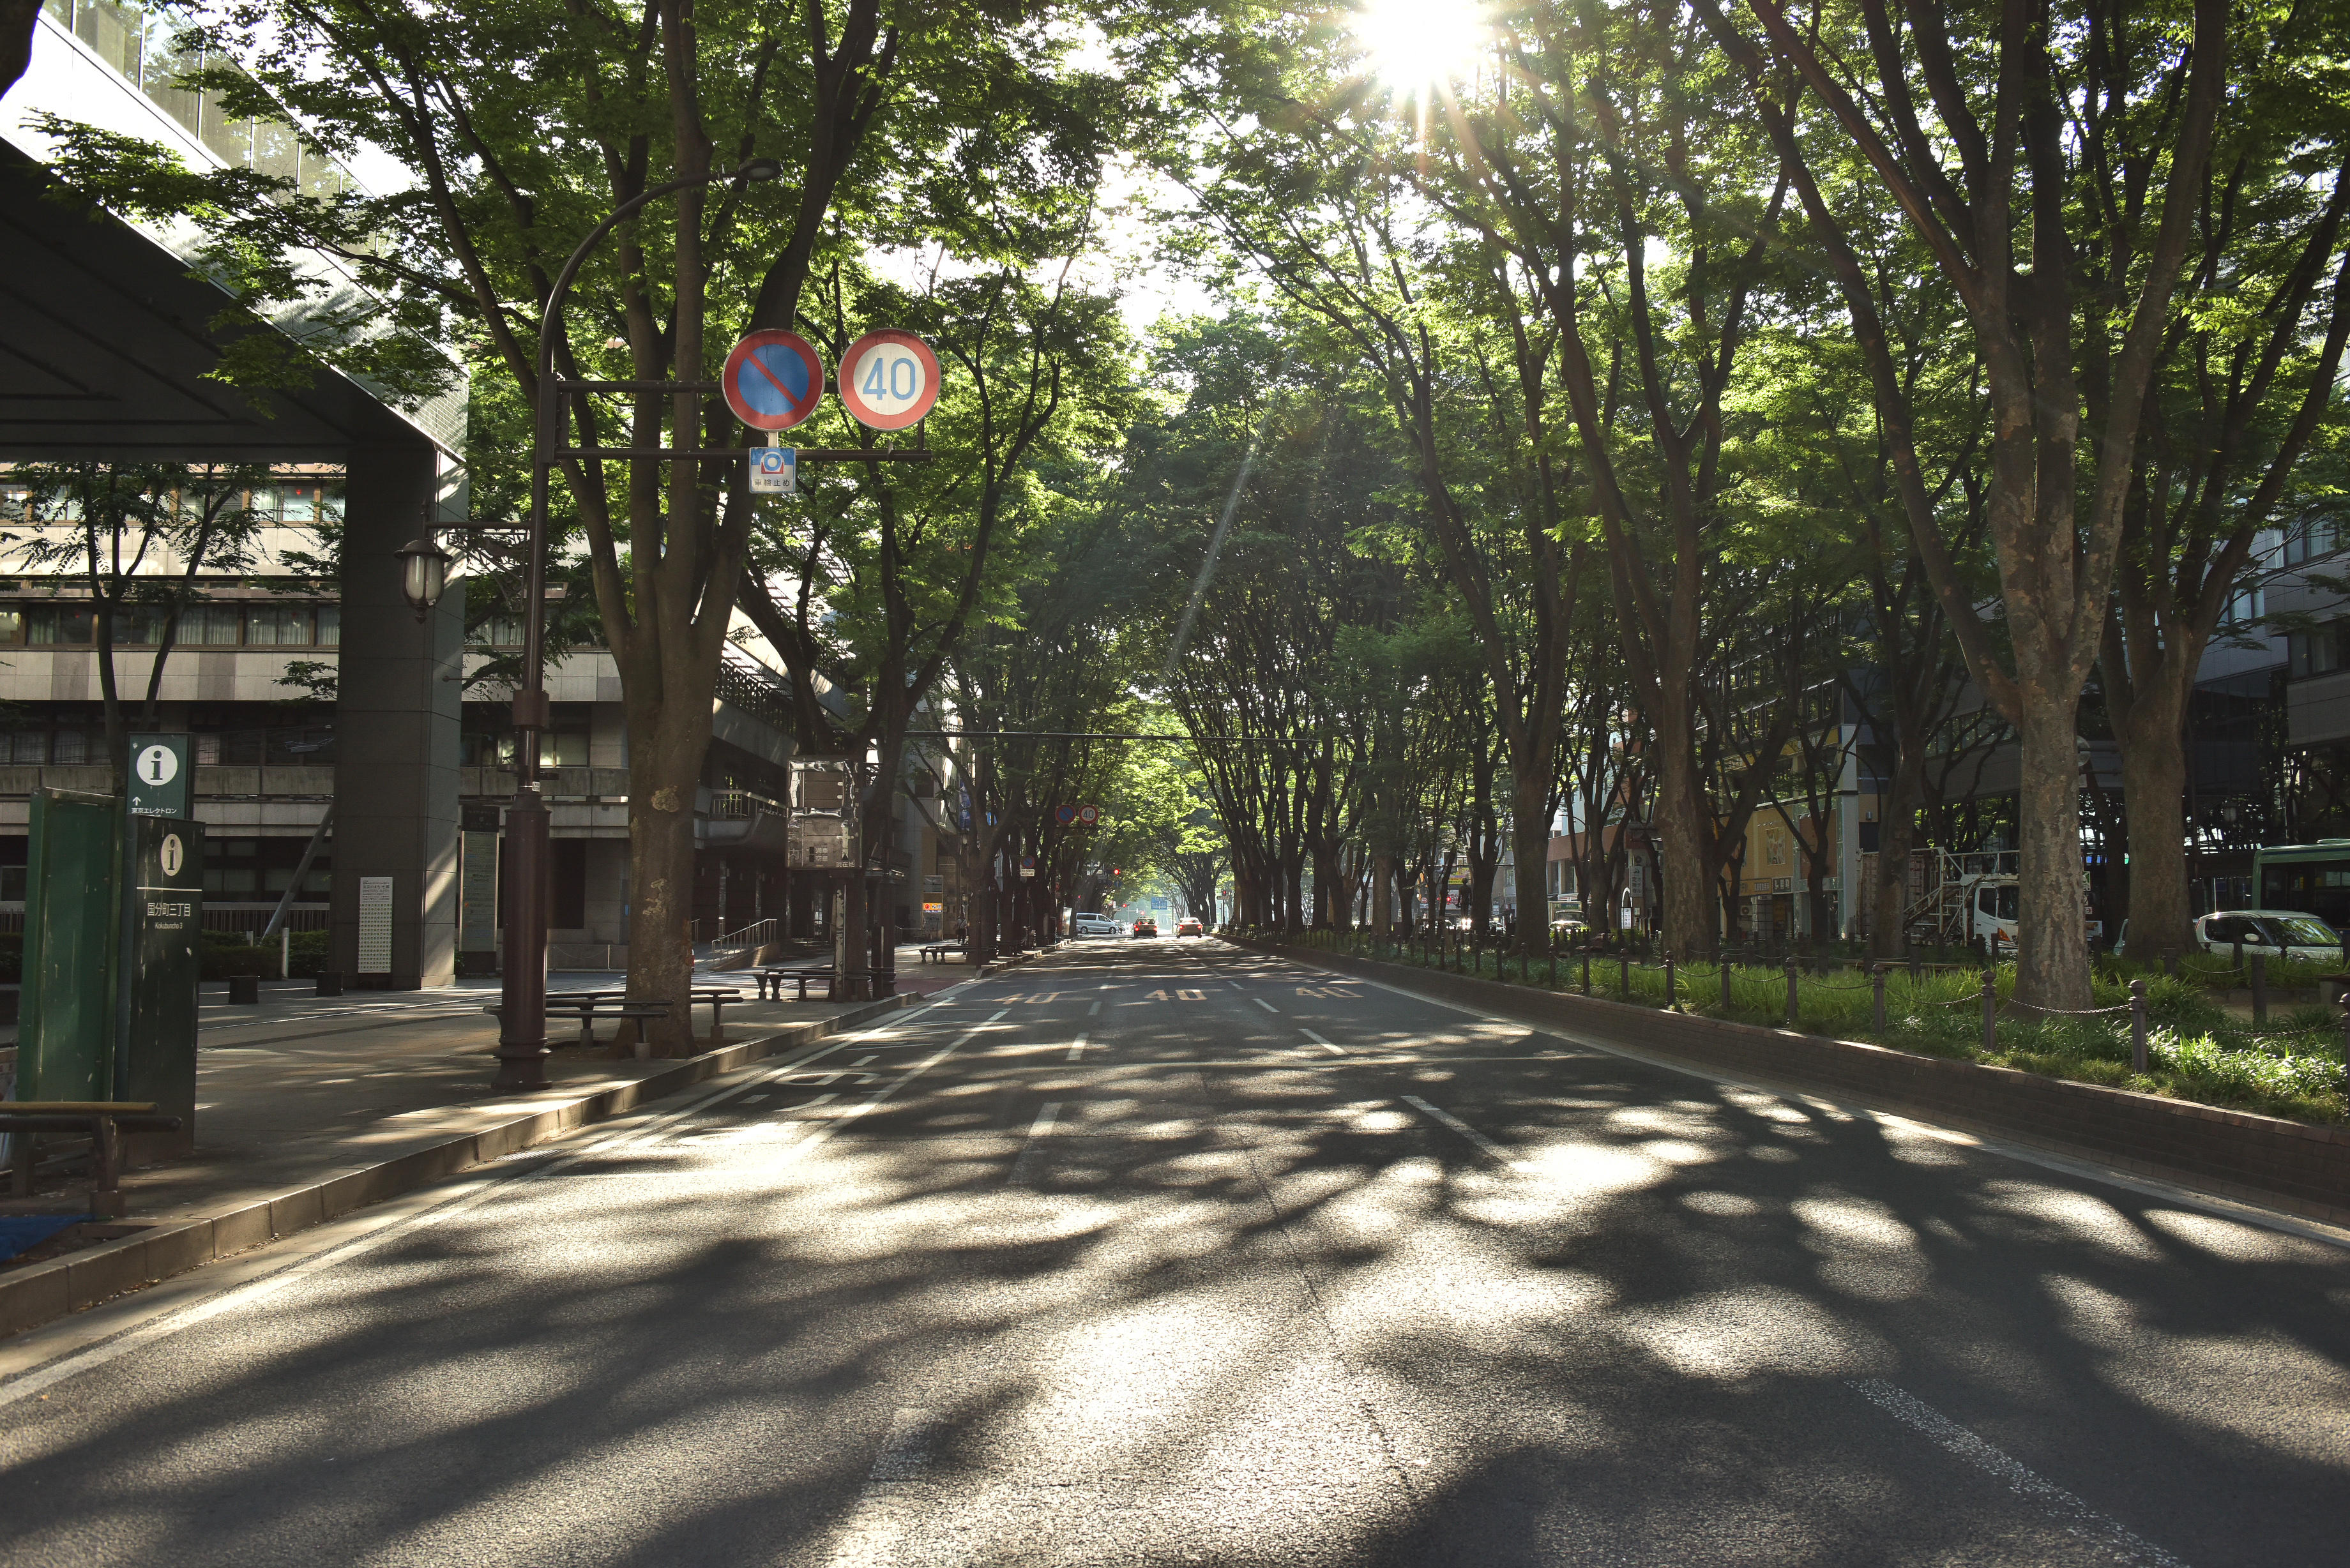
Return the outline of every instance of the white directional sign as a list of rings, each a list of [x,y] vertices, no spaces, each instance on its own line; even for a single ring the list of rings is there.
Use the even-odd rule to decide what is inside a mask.
[[[753,450],[749,457],[749,487],[753,493],[795,494],[796,450],[789,447],[770,446]]]
[[[918,335],[899,329],[881,329],[870,332],[850,346],[841,358],[837,384],[841,404],[852,417],[870,428],[895,431],[916,424],[932,410],[940,391],[940,365],[934,352]]]

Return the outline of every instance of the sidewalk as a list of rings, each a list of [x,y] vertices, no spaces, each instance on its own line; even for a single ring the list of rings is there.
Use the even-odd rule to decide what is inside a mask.
[[[556,1019],[547,1091],[493,1092],[495,980],[414,993],[361,992],[322,1000],[308,980],[265,982],[259,1005],[230,1006],[224,987],[207,986],[200,998],[196,1147],[190,1158],[127,1173],[121,1182],[128,1211],[122,1221],[85,1224],[0,1264],[0,1334],[9,1333],[324,1220],[891,1012],[973,976],[968,965],[918,965],[909,948],[895,997],[861,1004],[759,1001],[747,975],[738,978],[744,1001],[725,1008],[724,1042],[687,1058],[642,1061],[612,1054],[608,1022],[589,1051]],[[618,987],[624,976],[581,972],[554,976],[551,991]],[[36,1191],[45,1198],[87,1190],[80,1179],[45,1178]],[[696,984],[736,985],[738,977],[718,971],[697,975]],[[708,1009],[694,1009],[697,1031],[707,1031]]]

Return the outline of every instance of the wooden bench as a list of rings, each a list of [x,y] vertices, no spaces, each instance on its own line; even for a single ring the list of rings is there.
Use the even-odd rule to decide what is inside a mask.
[[[598,1018],[639,1023],[665,1019],[673,1004],[666,999],[629,1000],[624,991],[570,991],[546,993],[546,1012],[578,1018],[580,1047],[587,1048],[595,1045],[594,1025]],[[709,1044],[723,1044],[723,1007],[728,1002],[742,1000],[739,988],[694,988],[690,992],[688,1006],[705,1003],[712,1008],[712,1026]],[[502,1004],[490,1004],[483,1011],[502,1019]]]
[[[13,1135],[12,1197],[29,1199],[36,1166],[36,1143],[39,1137],[62,1132],[85,1133],[91,1140],[89,1213],[99,1219],[120,1219],[125,1211],[120,1187],[122,1131],[178,1131],[183,1124],[179,1116],[156,1114],[153,1102],[88,1102],[0,1101],[0,1131]]]
[[[826,984],[826,1001],[837,1001],[837,969],[832,966],[802,968],[765,967],[751,971],[758,988],[761,1000],[781,1001],[783,986],[788,981],[796,982],[798,1002],[806,1002],[808,985],[812,981],[822,980]]]
[[[957,942],[941,942],[921,946],[918,951],[920,961],[928,962],[932,961],[944,963],[951,953],[959,957],[966,952],[964,944]]]

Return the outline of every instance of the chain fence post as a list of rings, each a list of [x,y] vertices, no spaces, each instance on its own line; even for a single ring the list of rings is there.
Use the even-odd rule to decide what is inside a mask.
[[[2344,1037],[2343,1041],[2345,1056],[2342,1087],[2345,1100],[2350,1100],[2350,986],[2345,986],[2337,992],[2336,1001],[2343,1012]]]
[[[1619,968],[1619,1001],[1629,1002],[1629,988],[1628,978],[1630,966],[1629,947],[1618,948]]]
[[[1794,1027],[1799,1021],[1798,963],[1794,957],[1791,955],[1784,959],[1784,972],[1786,994],[1785,1010],[1785,1023],[1788,1027]]]
[[[1676,977],[1674,954],[1669,946],[1663,951],[1665,983],[1665,1007],[1667,1011],[1674,1011],[1676,997]]]
[[[1887,1029],[1886,994],[1887,964],[1882,961],[1872,964],[1873,1014],[1875,1030],[1881,1033]]]
[[[1981,1013],[1982,1048],[1988,1053],[1996,1054],[1996,970],[1987,968],[1981,971]]]
[[[2264,1024],[2268,1019],[2268,995],[2266,982],[2266,960],[2264,954],[2256,953],[2251,956],[2250,979],[2254,1022]]]
[[[1558,957],[1556,941],[1554,936],[1549,954],[1547,988],[1555,992],[1558,984],[1557,965]]]
[[[2147,984],[2143,978],[2136,978],[2129,982],[2131,1023],[2131,1040],[2133,1072],[2138,1075],[2145,1075],[2148,1069],[2148,1052],[2146,1002]]]
[[[1581,993],[1586,997],[1592,995],[1591,972],[1591,950],[1587,944],[1582,950],[1581,977]]]

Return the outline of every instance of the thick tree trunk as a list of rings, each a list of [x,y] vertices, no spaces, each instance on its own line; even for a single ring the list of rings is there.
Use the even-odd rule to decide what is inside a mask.
[[[2023,684],[2024,709],[2020,725],[2021,778],[2018,834],[2020,868],[2017,994],[2030,1001],[2062,1008],[2087,1007],[2092,993],[2081,889],[2083,867],[2079,833],[2079,759],[2076,734],[2076,700],[2059,699]]]
[[[2185,812],[2188,767],[2184,742],[2184,696],[2172,680],[2162,680],[2161,690],[2142,691],[2131,704],[2127,723],[2117,726],[2127,827],[2129,954],[2134,959],[2168,959],[2190,951],[2192,912],[2188,876]]]
[[[1707,843],[1711,831],[1697,786],[1697,761],[1690,725],[1664,714],[1654,731],[1658,757],[1658,786],[1653,815],[1662,883],[1665,946],[1684,961],[1711,955],[1715,951],[1714,910],[1716,902],[1708,871]]]
[[[692,982],[691,915],[695,866],[694,815],[696,791],[710,737],[709,709],[642,712],[630,704],[630,864],[628,995],[633,999],[662,999],[671,1002],[670,1017],[645,1025],[654,1055],[690,1055],[693,1044],[688,999]]]
[[[1916,815],[1921,803],[1925,762],[1923,739],[1902,738],[1889,794],[1880,798],[1879,847],[1877,857],[1870,951],[1878,960],[1892,960],[1902,952],[1907,940],[1903,923],[1908,906],[1908,866],[1916,839]]]
[[[1518,920],[1515,946],[1519,951],[1529,954],[1544,950],[1548,936],[1547,852],[1550,837],[1549,780],[1546,767],[1539,776],[1529,776],[1524,769],[1513,782],[1512,833],[1514,866],[1513,881]]]

